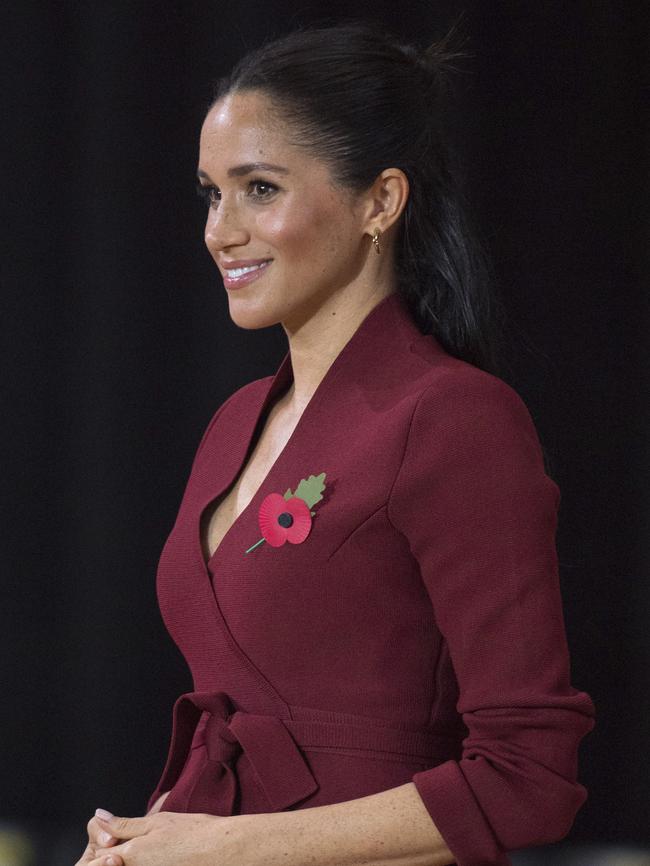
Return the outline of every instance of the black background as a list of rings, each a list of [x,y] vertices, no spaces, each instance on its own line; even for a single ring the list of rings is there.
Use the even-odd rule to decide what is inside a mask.
[[[156,562],[175,516],[197,442],[214,410],[236,387],[275,370],[287,347],[282,329],[246,331],[231,323],[222,282],[202,242],[204,210],[194,193],[199,131],[213,83],[244,51],[301,23],[326,22],[321,3],[20,3],[3,12],[2,32],[2,257],[3,410],[2,655],[0,818],[77,826],[80,840],[97,805],[124,815],[141,815],[162,770],[170,736],[172,702],[192,684],[186,665],[162,625],[155,595]],[[399,35],[422,44],[442,36],[461,13],[472,59],[456,77],[456,105],[450,123],[465,164],[468,185],[509,316],[506,379],[518,390],[531,411],[562,493],[558,546],[574,685],[589,692],[597,707],[597,726],[580,747],[581,779],[590,791],[570,840],[650,843],[647,814],[650,734],[650,651],[648,386],[647,115],[649,89],[646,3],[375,3],[327,3],[328,16],[375,17]]]

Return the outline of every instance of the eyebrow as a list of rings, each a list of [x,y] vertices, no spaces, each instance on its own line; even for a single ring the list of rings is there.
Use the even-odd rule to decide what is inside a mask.
[[[229,168],[227,174],[229,177],[244,176],[255,171],[268,171],[280,174],[290,174],[289,170],[285,167],[273,164],[262,162],[244,164]],[[209,175],[200,169],[197,172],[197,176],[210,180]]]

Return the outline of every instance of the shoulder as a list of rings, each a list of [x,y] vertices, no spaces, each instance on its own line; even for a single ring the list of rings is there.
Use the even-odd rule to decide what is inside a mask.
[[[548,476],[545,456],[536,426],[524,400],[514,387],[498,376],[448,354],[437,345],[432,348],[419,342],[411,348],[417,356],[417,389],[411,404],[400,475],[401,479],[425,478],[446,479],[451,484],[474,486],[480,476],[485,484],[500,485],[505,489],[515,484],[526,486],[553,487],[556,498],[559,493],[556,483]]]
[[[527,404],[517,391],[501,377],[483,370],[446,352],[437,343],[433,346],[418,342],[411,347],[417,359],[417,386],[411,421],[411,432],[424,434],[428,428],[440,435],[452,436],[463,434],[470,437],[498,436],[509,430],[525,436],[539,446],[537,432]]]
[[[544,454],[536,427],[526,404],[517,391],[500,377],[447,355],[423,374],[412,411],[400,467],[391,492],[389,510],[391,522],[407,534],[422,517],[412,509],[424,509],[429,519],[434,513],[442,525],[450,522],[454,513],[460,522],[473,516],[483,526],[498,515],[502,525],[528,520],[532,524],[552,526],[560,497],[560,488],[546,470]]]

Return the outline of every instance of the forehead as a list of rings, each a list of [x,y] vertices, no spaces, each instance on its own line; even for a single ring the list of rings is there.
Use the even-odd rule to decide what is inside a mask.
[[[202,155],[209,157],[217,157],[223,154],[229,156],[249,156],[257,158],[273,150],[290,148],[287,125],[278,118],[273,116],[273,110],[269,100],[257,92],[228,94],[212,106],[205,117],[202,127],[200,144]]]
[[[203,122],[200,139],[199,169],[214,180],[223,178],[234,167],[260,162],[282,166],[285,170],[281,175],[294,186],[313,189],[316,184],[321,194],[351,198],[352,192],[339,186],[334,180],[330,165],[298,142],[297,131],[282,116],[280,110],[266,94],[259,90],[240,93],[228,94],[211,107]]]

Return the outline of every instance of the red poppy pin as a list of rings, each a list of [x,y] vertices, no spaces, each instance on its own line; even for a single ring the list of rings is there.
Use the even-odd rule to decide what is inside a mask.
[[[268,494],[261,503],[258,514],[258,521],[263,537],[244,553],[249,553],[265,541],[275,548],[287,543],[298,544],[306,539],[311,529],[313,512],[310,508],[322,499],[322,493],[325,487],[325,472],[317,476],[311,475],[298,483],[294,494],[289,487],[284,495],[273,493]]]

